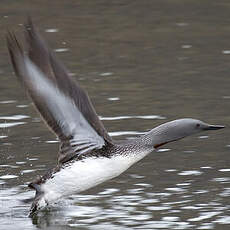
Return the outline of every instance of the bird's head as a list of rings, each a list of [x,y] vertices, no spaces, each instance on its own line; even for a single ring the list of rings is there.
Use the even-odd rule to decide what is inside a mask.
[[[185,119],[180,119],[168,122],[157,127],[150,131],[148,135],[149,137],[152,136],[152,139],[154,148],[157,148],[165,144],[191,135],[194,134],[204,131],[212,130],[216,130],[224,128],[224,126],[218,125],[211,125],[199,120],[188,118],[183,118]]]

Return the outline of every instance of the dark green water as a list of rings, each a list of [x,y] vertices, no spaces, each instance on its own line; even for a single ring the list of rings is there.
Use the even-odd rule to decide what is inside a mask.
[[[211,229],[230,229],[230,142],[229,138],[230,106],[230,2],[214,0],[189,0],[185,1],[177,0],[130,0],[94,1],[82,0],[56,1],[1,0],[0,5],[0,75],[1,79],[0,90],[0,229],[94,229]],[[6,48],[5,35],[7,30],[13,30],[22,35],[22,25],[29,13],[43,35],[82,86],[87,90],[98,112],[111,135],[118,139],[132,137],[169,120],[185,117],[197,118],[210,123],[226,125],[226,129],[190,137],[163,147],[160,152],[154,152],[119,177],[86,192],[63,200],[41,212],[33,219],[27,217],[30,204],[24,204],[22,200],[33,196],[34,192],[26,188],[29,182],[56,164],[58,146],[54,137],[42,122],[14,76]]]

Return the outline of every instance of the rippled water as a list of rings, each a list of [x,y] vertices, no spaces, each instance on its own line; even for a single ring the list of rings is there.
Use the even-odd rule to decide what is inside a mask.
[[[228,125],[230,121],[230,80],[229,76],[230,50],[229,10],[230,5],[229,1],[181,1],[177,0],[163,1],[132,1],[74,0],[66,1],[56,0],[54,5],[51,1],[12,0],[1,2],[0,24],[1,30],[0,74],[1,78],[0,93],[0,229],[95,229],[230,229],[230,161],[229,154],[230,146]],[[227,125],[225,130],[204,133],[164,146],[135,165],[119,177],[90,190],[59,201],[32,218],[27,217],[31,202],[24,202],[34,196],[34,192],[27,188],[27,184],[37,176],[44,174],[46,170],[55,166],[58,152],[58,142],[43,123],[13,75],[6,48],[4,30],[16,30],[18,34],[22,34],[22,25],[28,12],[32,17],[42,33],[57,54],[69,68],[71,73],[89,93],[100,117],[113,138],[118,139],[135,137],[162,123],[176,118],[191,117],[203,120],[209,123]]]

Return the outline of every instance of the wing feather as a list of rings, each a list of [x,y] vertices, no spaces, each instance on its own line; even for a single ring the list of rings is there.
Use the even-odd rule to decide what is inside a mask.
[[[16,74],[27,90],[37,109],[48,125],[61,141],[59,160],[60,163],[63,163],[78,155],[84,154],[95,149],[99,149],[109,143],[112,144],[113,142],[97,115],[87,94],[68,74],[66,69],[44,42],[29,18],[26,28],[26,35],[28,46],[28,50],[24,50],[13,33],[8,33],[7,40],[8,48],[13,66]]]

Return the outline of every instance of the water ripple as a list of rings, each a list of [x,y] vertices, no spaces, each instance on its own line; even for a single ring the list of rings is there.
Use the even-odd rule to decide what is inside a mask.
[[[191,218],[187,220],[189,221],[193,221],[191,222],[196,221],[202,221],[203,220],[212,218],[212,217],[217,215],[221,213],[222,212],[201,212],[199,217]]]
[[[30,117],[26,115],[12,115],[10,116],[0,116],[0,120],[20,120],[25,119]]]
[[[197,170],[186,170],[188,171],[183,171],[177,174],[183,176],[188,176],[193,175],[197,176],[202,174],[202,172]]]
[[[106,117],[100,116],[100,120],[112,121],[115,120],[132,119],[166,119],[165,117],[157,115],[145,115],[141,116],[142,115],[138,116],[120,116],[110,117]]]
[[[26,124],[26,122],[13,122],[9,123],[5,122],[6,123],[0,123],[0,128],[7,128],[16,126],[24,124]]]
[[[9,175],[11,174],[7,175],[0,176],[0,179],[6,180],[4,179],[11,179],[19,177],[16,175]]]
[[[17,101],[15,100],[6,100],[4,101],[0,101],[0,104],[8,104],[15,103]]]
[[[55,28],[49,28],[51,29],[46,29],[45,32],[52,33],[59,32],[59,29]]]
[[[146,133],[144,132],[130,131],[118,131],[114,132],[109,132],[109,135],[113,137],[116,136],[131,135],[141,135]]]

